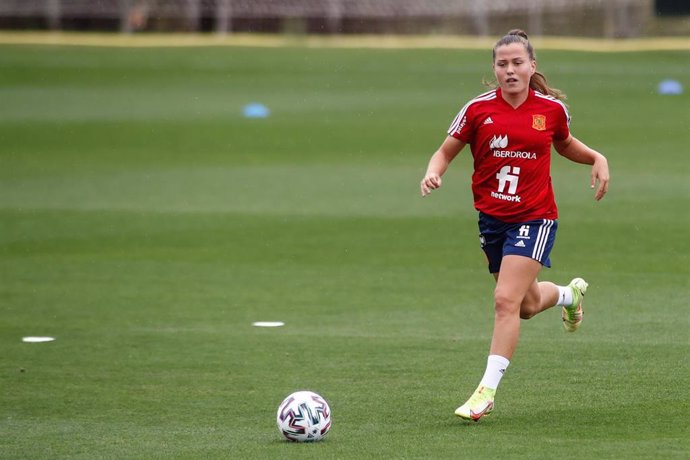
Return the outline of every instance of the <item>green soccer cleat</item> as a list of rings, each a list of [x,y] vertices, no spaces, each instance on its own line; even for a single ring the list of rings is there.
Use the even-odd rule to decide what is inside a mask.
[[[567,285],[571,288],[573,295],[573,303],[569,306],[562,307],[562,315],[563,325],[566,331],[573,332],[577,330],[581,323],[583,318],[583,313],[582,304],[588,285],[582,278],[575,278]]]
[[[491,389],[483,386],[479,386],[467,402],[455,410],[455,415],[467,420],[478,421],[483,416],[488,415],[493,411],[494,405],[495,389]]]

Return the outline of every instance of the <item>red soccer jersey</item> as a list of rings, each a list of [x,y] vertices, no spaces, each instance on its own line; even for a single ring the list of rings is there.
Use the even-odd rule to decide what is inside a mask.
[[[513,223],[539,219],[557,219],[558,215],[550,175],[551,144],[555,140],[565,140],[569,135],[569,114],[564,104],[555,98],[530,90],[527,100],[516,109],[503,100],[500,88],[483,94],[471,100],[461,109],[448,130],[448,134],[470,145],[474,161],[474,172],[472,178],[472,189],[476,209],[502,221]]]

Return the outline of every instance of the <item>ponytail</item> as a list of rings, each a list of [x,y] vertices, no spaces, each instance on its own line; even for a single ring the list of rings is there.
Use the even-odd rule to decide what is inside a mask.
[[[531,76],[529,84],[530,88],[543,94],[551,96],[562,101],[567,99],[567,95],[558,89],[548,86],[547,80],[544,74],[540,73],[542,72],[535,71],[535,73]]]

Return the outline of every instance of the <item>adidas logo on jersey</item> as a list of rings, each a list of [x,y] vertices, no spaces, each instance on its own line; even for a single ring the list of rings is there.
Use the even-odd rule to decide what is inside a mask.
[[[488,117],[487,117],[483,124],[485,125],[488,124],[493,124],[493,121],[490,116]]]
[[[507,135],[502,136],[498,135],[499,136],[494,135],[490,142],[490,144],[489,148],[492,149],[502,149],[507,147],[508,143],[508,139]]]
[[[525,247],[525,244],[523,240],[518,241],[514,246],[517,247]]]

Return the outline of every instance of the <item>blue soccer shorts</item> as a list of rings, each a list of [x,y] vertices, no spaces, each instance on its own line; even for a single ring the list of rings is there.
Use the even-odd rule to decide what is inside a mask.
[[[557,220],[541,219],[517,223],[507,223],[480,212],[479,217],[480,244],[488,259],[488,268],[490,273],[499,273],[502,258],[506,255],[520,255],[536,260],[546,267],[551,267],[549,256],[554,244],[558,224]]]

